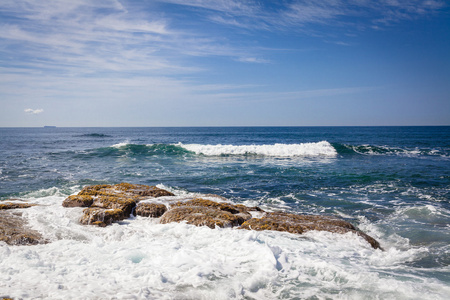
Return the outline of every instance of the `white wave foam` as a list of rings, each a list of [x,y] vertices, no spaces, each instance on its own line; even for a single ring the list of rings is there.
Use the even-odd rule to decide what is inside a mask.
[[[120,143],[112,145],[111,147],[116,148],[120,148],[128,145],[129,143],[128,139],[127,141]]]
[[[429,270],[413,269],[405,263],[413,260],[422,253],[423,249],[398,249],[392,246],[385,251],[373,250],[361,237],[349,233],[344,235],[312,231],[302,236],[271,231],[261,232],[231,229],[211,229],[207,227],[196,227],[182,223],[160,224],[154,220],[140,217],[114,224],[105,228],[79,225],[78,220],[82,213],[83,208],[63,208],[61,203],[65,197],[53,194],[33,200],[40,205],[22,211],[32,228],[42,232],[51,243],[35,246],[9,246],[0,241],[0,297],[10,297],[16,299],[237,299],[305,299],[309,298],[328,299],[363,299],[367,298],[398,299],[444,299],[450,292],[448,284],[426,275]],[[173,189],[180,196],[196,196],[180,190]]]
[[[333,157],[337,155],[337,152],[333,146],[327,141],[320,141],[322,142],[311,143],[289,144],[258,145],[224,145],[220,144],[216,145],[186,144],[179,143],[177,145],[189,151],[191,151],[197,154],[202,154],[208,156],[233,155],[258,155],[276,157],[285,157],[308,156],[315,157],[320,156]]]

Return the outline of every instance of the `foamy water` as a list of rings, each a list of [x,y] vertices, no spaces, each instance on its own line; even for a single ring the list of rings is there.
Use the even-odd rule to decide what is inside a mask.
[[[408,247],[407,240],[398,246],[385,236],[380,236],[375,225],[368,222],[363,230],[379,239],[386,251],[375,250],[363,239],[350,233],[343,235],[321,232],[309,232],[302,236],[277,232],[260,232],[232,229],[197,227],[183,223],[159,224],[158,220],[140,217],[132,218],[105,228],[79,225],[82,208],[64,208],[61,204],[65,197],[53,190],[46,190],[51,196],[33,198],[31,194],[29,201],[42,205],[22,210],[31,227],[43,233],[50,243],[36,246],[10,246],[0,242],[0,279],[1,285],[0,296],[8,296],[17,299],[271,299],[275,298],[328,299],[444,299],[450,292],[450,287],[439,281],[421,276],[428,271],[406,272],[405,264],[420,257],[428,249]],[[199,194],[179,193],[180,198]],[[449,272],[448,266],[441,272]]]
[[[258,145],[220,145],[222,144],[214,145],[190,144],[185,144],[179,143],[176,145],[185,149],[196,153],[197,154],[201,154],[209,156],[232,155],[258,155],[278,157],[312,156],[329,156],[333,157],[337,155],[336,151],[330,143],[325,141],[314,143],[288,144]]]

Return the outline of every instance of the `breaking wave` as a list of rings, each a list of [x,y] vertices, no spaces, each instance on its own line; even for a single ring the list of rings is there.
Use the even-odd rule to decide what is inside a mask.
[[[184,144],[180,143],[176,145],[190,151],[199,154],[210,156],[242,155],[255,155],[275,157],[318,156],[333,157],[337,155],[337,152],[333,146],[327,141],[320,141],[322,142],[311,143],[289,144],[258,145],[220,145]]]
[[[450,158],[450,152],[446,149],[422,149],[416,148],[412,149],[370,145],[353,145],[336,143],[332,143],[325,141],[305,143],[289,144],[280,143],[258,145],[254,144],[250,145],[217,144],[186,144],[182,143],[170,144],[134,144],[126,141],[107,147],[99,148],[83,151],[95,156],[175,156],[198,155],[210,157],[231,156],[243,156],[250,157],[255,156],[287,158],[294,157],[324,157],[331,158],[344,155],[387,156],[391,155],[409,157],[431,156],[445,158]]]

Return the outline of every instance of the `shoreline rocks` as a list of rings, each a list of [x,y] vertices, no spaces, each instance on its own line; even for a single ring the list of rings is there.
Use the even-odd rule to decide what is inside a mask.
[[[187,199],[182,201],[169,198],[175,195],[163,189],[152,186],[121,183],[114,185],[104,185],[88,186],[84,188],[76,195],[70,196],[61,203],[65,207],[86,207],[80,220],[80,224],[95,225],[103,227],[128,218],[132,215],[138,215],[143,217],[160,218],[160,223],[165,224],[175,222],[183,222],[198,226],[207,226],[211,228],[220,227],[233,227],[239,229],[260,231],[265,230],[283,231],[295,234],[302,234],[308,231],[315,230],[343,234],[350,232],[363,238],[375,249],[382,249],[375,239],[360,231],[347,221],[331,216],[309,215],[300,215],[283,212],[266,212],[258,207],[249,207],[239,204],[233,204],[225,202],[217,202],[201,198]],[[151,200],[159,197],[168,197],[161,201]]]
[[[37,204],[26,203],[8,202],[0,202],[0,210],[5,210],[23,208],[28,208],[33,206],[37,206]],[[13,200],[19,200],[17,199],[10,199]]]
[[[368,242],[375,249],[382,249],[378,241],[358,229],[347,221],[331,216],[294,214],[285,212],[267,212],[258,207],[249,207],[239,204],[232,204],[228,202],[218,202],[206,199],[196,198],[181,199],[170,192],[153,186],[120,183],[115,185],[97,185],[84,187],[78,194],[67,197],[61,204],[65,207],[83,207],[83,214],[79,220],[80,224],[104,227],[136,215],[151,218],[158,218],[161,224],[176,222],[183,222],[197,226],[207,226],[213,229],[217,227],[260,231],[269,230],[301,234],[313,230],[343,234],[350,233],[358,235]],[[21,218],[21,213],[15,210],[32,207],[37,204],[13,201],[0,202],[0,240],[12,245],[34,245],[46,242],[40,233],[27,227],[26,221]],[[220,197],[214,197],[223,200],[227,199]],[[161,201],[158,197],[164,197]]]
[[[141,202],[136,206],[135,210],[135,214],[139,216],[145,217],[158,218],[162,216],[167,210],[167,209],[166,205],[159,203],[151,203]]]
[[[27,203],[20,199],[9,199],[9,201],[4,201],[0,202],[0,241],[3,241],[10,245],[35,245],[43,243],[46,243],[41,234],[38,232],[29,228],[25,220],[21,217],[21,213],[15,210],[18,209],[23,209],[35,206],[38,204]]]
[[[35,245],[43,243],[47,243],[43,239],[40,233],[27,227],[26,222],[22,219],[20,215],[7,212],[0,212],[0,241],[3,241],[10,245]]]
[[[269,212],[264,214],[264,216],[260,218],[253,218],[245,222],[241,225],[240,229],[254,230],[258,231],[265,230],[269,230],[282,231],[297,234],[302,234],[308,231],[314,230],[321,231],[326,231],[334,233],[344,234],[350,232],[358,235],[365,239],[374,249],[381,249],[380,244],[373,238],[355,228],[352,224],[341,219],[329,216],[311,215],[299,215],[281,212]]]
[[[83,211],[83,215],[79,223],[86,225],[95,225],[103,227],[112,224],[112,222],[120,221],[129,218],[131,214],[135,214],[136,205],[142,200],[150,197],[155,198],[165,196],[173,196],[175,195],[163,189],[153,186],[125,183],[121,183],[114,185],[102,185],[86,186],[76,195],[72,195],[65,199],[62,204],[65,207],[87,207]],[[137,211],[144,214],[145,209],[141,208]],[[148,217],[153,214],[148,213]]]

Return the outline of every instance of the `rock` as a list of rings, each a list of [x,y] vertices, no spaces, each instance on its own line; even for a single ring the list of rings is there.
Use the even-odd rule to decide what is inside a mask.
[[[285,231],[300,234],[310,230],[323,230],[333,232],[337,232],[342,231],[342,228],[355,230],[355,227],[351,224],[343,220],[332,217],[313,215],[301,215],[279,212],[273,212],[271,213],[265,213],[262,218],[253,218],[245,223],[240,227],[244,229],[261,230],[268,230]]]
[[[215,228],[216,226],[224,228],[225,227],[231,227],[238,226],[245,221],[243,218],[236,214],[232,214],[231,212],[219,210],[220,209],[198,206],[179,206],[181,207],[176,207],[169,210],[160,218],[160,223],[164,224],[174,222],[180,222],[185,221],[189,224],[200,226],[207,226],[211,228]]]
[[[360,231],[348,222],[334,217],[313,215],[299,215],[282,212],[266,212],[258,207],[250,207],[223,202],[219,202],[198,198],[174,202],[167,200],[167,204],[152,202],[139,202],[150,197],[175,196],[171,193],[153,186],[137,185],[126,183],[121,183],[114,185],[98,185],[84,187],[77,195],[69,196],[62,204],[66,207],[88,207],[83,210],[84,216],[80,219],[81,224],[91,225],[106,226],[129,217],[133,210],[136,215],[155,218],[160,218],[160,223],[165,224],[173,222],[184,222],[198,226],[207,226],[211,228],[220,227],[236,227],[249,230],[268,230],[283,231],[296,234],[302,234],[311,230],[325,231],[342,234],[350,232],[362,236],[374,249],[381,249],[380,245],[375,239]]]
[[[93,202],[91,206],[92,207],[102,208],[109,209],[119,209],[123,211],[124,216],[130,217],[131,213],[132,213],[133,209],[136,205],[136,199],[130,198],[125,198],[113,196],[98,196]]]
[[[80,220],[80,223],[84,225],[96,225],[102,227],[112,224],[111,222],[120,221],[130,216],[125,215],[121,209],[106,209],[100,208],[94,207],[96,208],[87,208],[83,210],[84,214]]]
[[[253,218],[243,223],[240,228],[244,229],[261,231],[262,230],[268,230],[283,231],[298,234],[302,234],[311,230],[325,231],[343,234],[349,232],[354,233],[364,238],[375,249],[379,249],[380,247],[379,243],[374,239],[358,230],[351,224],[343,220],[334,217],[313,215],[298,215],[280,212],[274,212],[272,213],[267,213],[261,218]]]
[[[92,205],[94,200],[93,196],[85,195],[71,195],[63,201],[62,205],[65,207],[88,207]]]
[[[235,205],[228,203],[220,202],[216,202],[200,198],[196,198],[196,199],[174,203],[170,206],[174,207],[189,206],[193,206],[209,208],[218,210],[231,213],[231,214],[236,215],[246,220],[250,219],[253,216],[249,212],[252,208],[247,207],[243,205]]]
[[[10,245],[34,245],[47,242],[43,239],[40,233],[27,227],[25,222],[20,216],[10,213],[4,212],[0,212],[0,241],[3,241]]]
[[[138,202],[149,197],[174,196],[173,194],[165,190],[152,186],[124,183],[113,185],[97,185],[84,187],[77,195],[73,195],[64,200],[62,204],[65,207],[87,207],[88,209],[83,210],[84,215],[80,221],[83,224],[105,226],[110,224],[115,221],[123,220],[131,215]]]
[[[77,195],[102,196],[113,196],[130,198],[139,199],[139,200],[150,197],[174,196],[174,194],[163,189],[158,188],[154,186],[141,185],[137,184],[123,183],[113,185],[97,185],[84,187]]]
[[[171,209],[163,215],[160,221],[161,223],[180,222],[185,221],[189,224],[200,226],[207,226],[211,228],[220,227],[232,227],[239,226],[247,220],[251,219],[252,215],[248,211],[249,208],[243,205],[235,205],[228,203],[216,202],[199,198],[186,201],[182,201],[171,204]]]
[[[159,218],[160,217],[167,211],[167,209],[166,205],[159,203],[155,203],[141,202],[136,206],[135,210],[135,214],[139,216],[155,218]]]
[[[28,208],[34,206],[38,205],[37,204],[25,203],[21,203],[5,202],[1,202],[0,205],[0,210],[13,209],[24,208]]]

